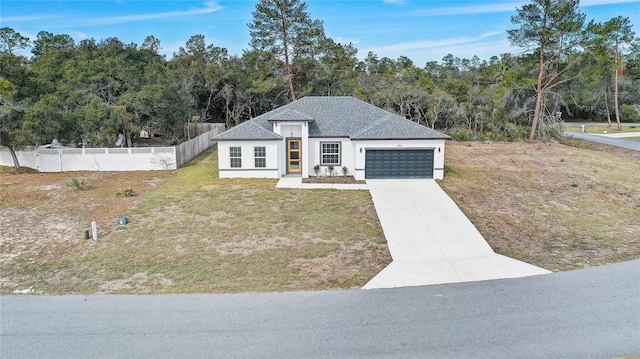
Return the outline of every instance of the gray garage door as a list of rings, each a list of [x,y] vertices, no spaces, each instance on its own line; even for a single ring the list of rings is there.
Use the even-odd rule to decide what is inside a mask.
[[[365,164],[365,178],[370,179],[397,178],[433,178],[433,164],[434,152],[432,149],[428,150],[424,149],[396,149],[392,150],[367,150]]]

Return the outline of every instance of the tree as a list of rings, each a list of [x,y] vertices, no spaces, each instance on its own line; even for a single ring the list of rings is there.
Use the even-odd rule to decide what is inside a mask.
[[[318,95],[351,95],[356,82],[356,73],[355,68],[358,61],[356,55],[357,51],[352,44],[343,45],[330,38],[325,38],[319,45],[322,54],[315,61],[309,58],[305,60],[302,67],[303,69],[299,75],[298,83],[304,86],[298,93]]]
[[[181,72],[190,79],[191,91],[199,111],[200,118],[204,120],[212,120],[211,111],[212,103],[217,93],[222,86],[218,86],[217,79],[207,75],[207,73],[212,71],[209,67],[219,67],[223,60],[228,57],[227,49],[215,46],[213,44],[207,45],[205,39],[204,35],[194,35],[186,42],[185,47],[180,47],[178,52],[171,62],[171,66],[176,72]]]
[[[579,0],[532,0],[532,2],[517,9],[517,15],[511,17],[511,22],[520,28],[507,31],[509,40],[514,45],[530,50],[538,51],[538,69],[537,82],[535,87],[536,99],[531,130],[529,139],[534,140],[542,110],[543,95],[551,88],[568,81],[568,79],[562,79],[564,73],[577,61],[574,57],[569,63],[560,65],[563,59],[563,54],[569,49],[575,48],[582,43],[582,30],[584,25],[585,15],[579,11]]]
[[[36,87],[33,82],[32,72],[25,57],[12,54],[8,52],[0,53],[0,146],[4,146],[8,148],[14,162],[16,168],[20,167],[15,151],[29,144],[25,140],[21,132],[27,101]]]
[[[65,34],[59,35],[55,35],[50,32],[42,31],[38,33],[37,38],[33,43],[33,47],[32,52],[36,57],[40,57],[51,51],[59,50],[64,49],[72,49],[75,45],[75,41],[69,35]]]
[[[16,138],[16,133],[20,126],[20,119],[24,110],[23,104],[14,100],[17,90],[11,82],[0,76],[0,145],[5,146],[8,148],[14,162],[15,169],[20,167],[15,151],[15,148],[18,144]]]
[[[619,130],[623,130],[620,122],[619,95],[619,80],[625,69],[623,51],[625,45],[631,45],[636,39],[634,38],[635,34],[632,30],[632,26],[628,17],[619,16],[601,24],[597,24],[592,21],[589,23],[588,27],[595,35],[596,46],[600,45],[604,50],[604,61],[609,62],[609,66],[613,66],[614,80],[614,101],[616,121]]]
[[[148,35],[144,40],[141,46],[141,49],[146,50],[152,51],[153,53],[158,54],[161,48],[161,43],[159,39],[152,35]]]
[[[30,39],[21,35],[13,29],[8,27],[0,28],[0,53],[6,53],[13,54],[13,50],[17,48],[20,49],[25,48],[30,44]]]
[[[307,11],[307,5],[299,0],[260,0],[256,6],[256,10],[252,13],[254,18],[252,23],[248,24],[252,38],[250,44],[254,50],[269,51],[283,60],[291,100],[296,101],[295,89],[296,77],[299,70],[293,66],[293,60],[309,54],[316,53],[309,47],[324,37],[323,23],[319,21],[312,21]]]

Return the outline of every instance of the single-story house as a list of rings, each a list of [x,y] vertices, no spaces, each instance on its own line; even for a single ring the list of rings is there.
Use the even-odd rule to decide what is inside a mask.
[[[212,138],[218,143],[219,177],[224,178],[246,177],[279,178],[286,175],[298,175],[304,178],[315,175],[314,167],[320,165],[320,174],[333,165],[335,175],[343,175],[343,168],[358,180],[380,178],[443,178],[445,141],[451,137],[352,97],[323,97],[309,96],[297,100],[240,124]]]

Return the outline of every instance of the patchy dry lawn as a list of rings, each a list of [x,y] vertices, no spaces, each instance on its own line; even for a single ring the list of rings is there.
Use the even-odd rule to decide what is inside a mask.
[[[496,252],[555,271],[598,265],[640,257],[640,152],[573,140],[570,146],[554,143],[466,143],[450,142],[447,147],[446,162],[450,172],[440,184],[468,216]]]
[[[361,287],[390,262],[388,249],[368,191],[309,190],[275,189],[275,180],[257,179],[217,179],[217,153],[210,151],[201,156],[193,163],[173,173],[163,172],[123,173],[3,174],[0,207],[2,239],[0,249],[1,292],[6,293],[30,287],[41,293],[173,293],[310,290]],[[96,242],[83,240],[83,229],[95,218],[105,233]],[[88,181],[90,189],[75,191],[65,184],[74,176]],[[133,187],[138,197],[117,197],[114,193]],[[116,226],[116,217],[127,214],[131,223],[126,226]]]
[[[391,261],[369,192],[359,191],[275,189],[275,179],[217,179],[217,154],[211,150],[178,171],[162,172],[67,173],[51,174],[0,172],[0,293],[7,293],[32,287],[36,293],[184,293],[307,290],[361,287]],[[640,152],[571,140],[570,146],[554,143],[447,143],[447,179],[439,182],[479,229],[496,252],[555,271],[603,264],[640,257]],[[83,239],[84,230],[94,218],[103,232],[98,242]],[[73,177],[87,181],[89,189],[76,191],[67,184]],[[116,193],[131,187],[138,196],[120,198]],[[117,217],[128,215],[131,224],[117,227]]]

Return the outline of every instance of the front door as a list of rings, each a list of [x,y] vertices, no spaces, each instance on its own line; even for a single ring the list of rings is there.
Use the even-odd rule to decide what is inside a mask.
[[[301,173],[301,139],[287,139],[287,173]]]

